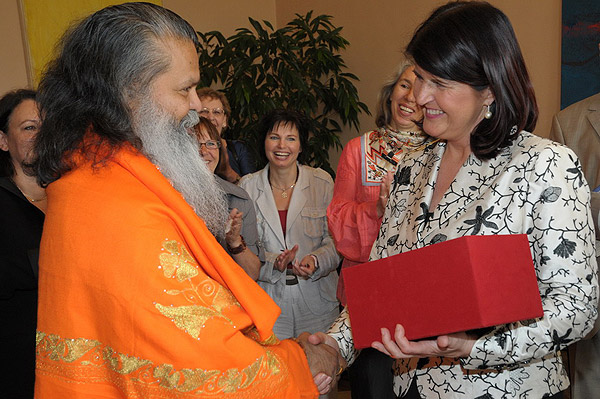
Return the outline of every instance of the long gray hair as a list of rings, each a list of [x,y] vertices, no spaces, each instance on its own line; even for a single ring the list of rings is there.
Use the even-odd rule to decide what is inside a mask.
[[[395,86],[399,80],[401,75],[410,67],[415,66],[410,60],[404,60],[399,66],[397,71],[392,78],[385,82],[379,94],[376,109],[376,114],[375,121],[377,127],[383,127],[389,125],[392,119],[392,115],[390,107],[390,98]]]
[[[165,53],[164,41],[170,38],[198,44],[195,31],[188,23],[176,14],[162,7],[147,3],[128,3],[105,8],[93,14],[74,26],[63,36],[57,51],[58,56],[52,61],[42,78],[38,91],[38,99],[44,120],[36,142],[37,158],[33,166],[40,183],[47,184],[57,179],[72,168],[65,156],[79,147],[85,134],[91,127],[101,140],[110,143],[113,150],[123,143],[128,142],[139,148],[139,141],[133,133],[130,104],[132,99],[139,98],[155,77],[169,68],[170,60]],[[112,154],[97,158],[95,154],[88,154],[98,165]]]

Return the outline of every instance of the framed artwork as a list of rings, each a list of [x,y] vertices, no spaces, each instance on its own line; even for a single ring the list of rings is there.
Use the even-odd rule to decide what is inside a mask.
[[[45,0],[19,0],[19,5],[22,21],[27,65],[29,82],[36,88],[42,72],[48,62],[53,59],[55,46],[71,24],[104,7],[127,2],[126,0],[55,0],[51,1]],[[144,0],[155,4],[162,5],[162,0]]]
[[[600,92],[600,0],[562,0],[562,38],[561,61],[561,110],[573,103]]]

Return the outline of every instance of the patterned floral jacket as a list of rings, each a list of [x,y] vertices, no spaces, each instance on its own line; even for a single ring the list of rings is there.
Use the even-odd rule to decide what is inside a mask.
[[[440,142],[431,145],[423,151],[407,154],[403,161],[403,166],[396,174],[379,235],[371,252],[371,259],[378,259],[466,235],[518,234],[523,232],[528,235],[544,311],[543,318],[497,326],[477,340],[468,358],[430,358],[397,360],[395,367],[394,389],[402,397],[415,377],[422,398],[538,398],[564,390],[569,383],[558,351],[585,335],[592,327],[597,314],[598,287],[593,224],[590,212],[590,194],[576,155],[567,148],[527,132],[522,132],[517,139],[492,160],[482,161],[470,155],[436,208],[428,209],[446,143]],[[351,361],[355,355],[347,311],[343,312],[329,332],[339,343],[346,360]]]

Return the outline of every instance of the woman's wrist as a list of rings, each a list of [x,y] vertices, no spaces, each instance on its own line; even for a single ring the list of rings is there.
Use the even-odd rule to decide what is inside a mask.
[[[237,184],[241,178],[241,177],[230,165],[226,165],[226,167],[224,173],[226,180],[230,182],[230,183]]]
[[[244,239],[242,235],[239,235],[240,240],[234,240],[239,242],[240,243],[236,245],[233,241],[230,245],[230,242],[226,242],[227,250],[231,253],[229,254],[235,255],[239,254],[244,251],[247,247],[247,246]]]

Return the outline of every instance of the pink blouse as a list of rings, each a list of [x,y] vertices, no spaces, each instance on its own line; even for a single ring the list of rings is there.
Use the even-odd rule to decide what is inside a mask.
[[[381,222],[377,215],[377,204],[380,182],[367,182],[363,151],[361,149],[361,143],[367,134],[352,139],[344,148],[338,165],[332,200],[327,210],[328,226],[338,251],[344,258],[342,267],[345,267],[368,261],[371,248],[377,236]],[[345,305],[345,296],[343,280],[340,275],[337,292],[337,296],[341,303]]]
[[[380,191],[381,181],[388,170],[394,171],[401,160],[403,150],[410,148],[418,148],[427,137],[420,132],[396,132],[381,128],[350,140],[343,150],[338,166],[334,187],[333,198],[327,210],[328,226],[338,251],[344,257],[342,268],[368,261],[372,246],[378,235],[381,219],[377,215],[377,203]],[[346,301],[342,276],[340,276],[336,295],[344,306]]]

